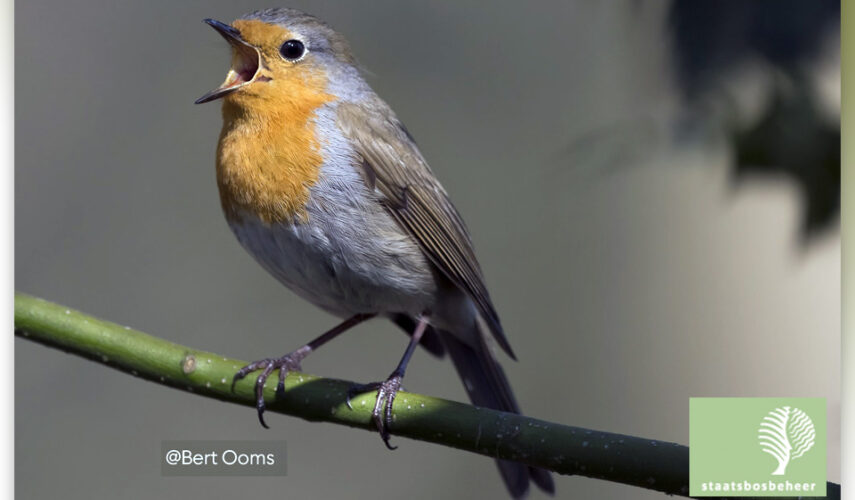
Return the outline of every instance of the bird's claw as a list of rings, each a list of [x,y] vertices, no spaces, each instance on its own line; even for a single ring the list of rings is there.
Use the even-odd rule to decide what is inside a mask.
[[[384,443],[388,449],[393,450],[398,446],[392,446],[389,441],[391,436],[389,431],[392,421],[392,410],[394,401],[398,392],[401,388],[402,376],[394,372],[388,379],[382,382],[375,382],[367,384],[361,384],[352,386],[348,391],[346,401],[348,407],[352,409],[351,399],[354,395],[376,390],[377,395],[374,407],[372,411],[372,418]]]
[[[256,404],[259,421],[264,428],[269,428],[264,419],[263,415],[266,409],[263,393],[264,386],[271,373],[275,370],[279,369],[279,380],[276,391],[276,395],[280,398],[284,396],[284,380],[288,373],[292,371],[301,371],[301,361],[307,353],[300,349],[279,358],[267,358],[253,362],[243,367],[234,375],[231,387],[232,392],[237,381],[241,380],[251,373],[262,369],[261,374],[257,377],[255,386]]]

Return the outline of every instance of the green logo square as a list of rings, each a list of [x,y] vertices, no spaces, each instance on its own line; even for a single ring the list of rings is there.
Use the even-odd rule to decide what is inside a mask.
[[[690,496],[826,496],[826,402],[824,398],[690,398]]]

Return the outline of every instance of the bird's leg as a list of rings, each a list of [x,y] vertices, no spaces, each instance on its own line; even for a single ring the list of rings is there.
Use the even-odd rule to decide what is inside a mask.
[[[350,401],[353,395],[370,391],[377,390],[376,402],[371,415],[385,445],[391,450],[396,450],[397,446],[391,446],[389,442],[390,436],[389,428],[392,422],[392,407],[397,393],[401,387],[401,383],[406,370],[407,365],[428,325],[428,315],[422,313],[405,352],[397,367],[385,381],[353,386],[348,392],[347,399],[347,405],[352,409]]]
[[[270,374],[275,370],[279,369],[279,381],[276,391],[278,397],[284,396],[284,380],[289,371],[301,371],[301,362],[307,355],[334,338],[360,323],[375,316],[375,314],[357,314],[347,319],[310,342],[296,350],[279,358],[267,358],[253,362],[243,367],[234,375],[232,385],[233,391],[235,383],[254,371],[263,370],[256,380],[256,406],[260,423],[263,427],[268,428],[262,416],[266,408],[263,396],[263,389]]]

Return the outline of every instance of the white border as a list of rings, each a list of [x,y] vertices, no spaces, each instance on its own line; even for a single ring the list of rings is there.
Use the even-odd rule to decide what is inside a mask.
[[[0,234],[6,234],[6,245],[0,245],[0,271],[4,279],[4,300],[0,301],[0,314],[5,325],[13,326],[14,281],[14,108],[14,5],[12,0],[0,0],[0,67],[6,68],[6,77],[0,80],[0,105],[5,111],[0,119],[0,185]],[[0,399],[5,407],[0,413],[0,442],[3,452],[0,456],[0,484],[6,487],[0,490],[5,498],[14,498],[14,338],[11,327],[7,329],[0,353],[5,371],[2,377]]]

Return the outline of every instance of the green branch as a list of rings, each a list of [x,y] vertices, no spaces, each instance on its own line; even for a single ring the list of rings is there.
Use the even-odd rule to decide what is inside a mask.
[[[400,392],[394,404],[392,434],[452,447],[491,457],[515,460],[563,474],[587,476],[682,496],[688,496],[688,448],[678,444],[562,425],[417,394]],[[237,383],[232,393],[231,383],[234,373],[246,362],[182,346],[33,297],[18,293],[15,302],[15,331],[18,336],[75,354],[150,381],[200,395],[252,407],[254,402],[252,377]],[[290,373],[286,380],[286,396],[280,400],[275,397],[276,377],[272,377],[265,389],[268,411],[286,414],[312,421],[321,421],[374,430],[370,412],[374,402],[373,393],[354,397],[352,410],[345,405],[346,393],[352,382],[322,378],[300,373]],[[840,498],[840,486],[828,483],[829,498]]]

